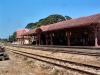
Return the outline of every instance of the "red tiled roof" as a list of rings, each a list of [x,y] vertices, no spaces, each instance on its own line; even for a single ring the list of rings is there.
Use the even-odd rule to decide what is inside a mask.
[[[22,38],[20,36],[22,32],[22,29],[18,29],[16,32],[16,38]]]
[[[16,32],[16,38],[22,38],[21,34],[22,35],[24,33],[28,32],[30,30],[26,29],[18,29]]]
[[[36,33],[36,30],[37,28],[33,29],[28,31],[28,32],[21,34],[22,36],[34,34]]]
[[[20,35],[24,36],[27,35],[36,34],[36,30],[41,29],[42,31],[46,31],[47,30],[49,26],[40,26],[40,27],[30,30],[27,32]]]
[[[97,14],[89,16],[85,17],[82,17],[70,20],[68,20],[56,23],[44,26],[41,26],[32,30],[30,30],[27,32],[20,35],[27,35],[36,34],[36,30],[39,29],[41,29],[43,32],[55,30],[59,29],[68,28],[76,27],[89,25],[93,23],[99,23],[100,21],[100,14]]]
[[[28,29],[23,29],[21,35],[29,31]]]
[[[98,14],[97,14],[85,17],[78,18],[70,20],[60,22],[48,25],[49,26],[47,30],[45,31],[50,31],[59,29],[68,28],[77,27],[81,26],[85,26],[92,23],[99,23],[100,21],[100,13]]]
[[[34,34],[36,34],[36,30],[39,29],[43,30],[41,31],[46,31],[47,30],[49,26],[39,26],[41,27],[30,30],[27,32],[22,34],[22,36]]]
[[[45,26],[40,26],[39,28],[43,31],[49,30],[48,29],[49,25]]]

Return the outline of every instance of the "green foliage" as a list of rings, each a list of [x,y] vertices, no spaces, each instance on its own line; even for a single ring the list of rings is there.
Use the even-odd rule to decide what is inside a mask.
[[[26,24],[28,25],[24,28],[33,29],[39,27],[42,25],[47,25],[59,22],[66,20],[68,20],[73,19],[69,16],[64,16],[57,14],[52,14],[54,15],[50,15],[47,17],[39,20],[38,22]]]
[[[57,23],[58,22],[66,20],[64,19],[66,18],[61,15],[55,14],[53,15],[48,16],[45,20],[47,25],[48,24]]]
[[[66,21],[67,20],[71,20],[72,18],[69,16],[65,16]]]
[[[8,39],[7,38],[3,38],[1,39],[0,37],[0,42],[4,42],[3,43],[8,41]]]
[[[39,27],[39,25],[37,21],[35,24],[34,22],[34,25],[29,29],[33,29]]]
[[[14,32],[11,36],[9,35],[8,41],[11,42],[16,41],[16,32]]]
[[[66,20],[64,19],[66,18],[61,15],[55,14],[53,15],[51,15],[43,19],[40,19],[39,22],[40,25],[47,25],[55,23],[62,21]]]
[[[34,23],[31,23],[27,24],[28,25],[24,28],[30,29],[36,24]]]

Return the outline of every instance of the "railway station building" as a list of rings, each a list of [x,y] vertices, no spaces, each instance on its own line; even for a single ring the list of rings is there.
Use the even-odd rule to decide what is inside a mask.
[[[18,29],[16,32],[16,39],[19,44],[24,44],[22,43],[27,44],[29,44],[29,37],[25,36],[20,36],[23,34],[29,31],[28,29]]]
[[[64,21],[48,25],[44,26],[41,26],[37,28],[30,30],[21,34],[21,37],[23,37],[22,39],[22,43],[26,36],[28,37],[27,39],[29,40],[29,44],[44,45],[59,45],[74,46],[94,46],[98,47],[96,46],[100,45],[100,14],[94,14],[94,15],[83,17],[78,18]]]

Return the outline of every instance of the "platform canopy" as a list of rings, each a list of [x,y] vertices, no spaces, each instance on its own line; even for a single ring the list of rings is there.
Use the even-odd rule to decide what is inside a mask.
[[[82,17],[74,19],[64,21],[52,24],[44,26],[41,26],[37,28],[31,30],[23,34],[22,35],[22,36],[29,35],[34,35],[40,32],[47,32],[56,30],[65,29],[77,27],[79,27],[91,25],[96,25],[96,24],[100,25],[100,13],[98,14],[97,14],[89,16]]]
[[[47,26],[41,26],[37,28],[30,30],[27,32],[22,34],[22,36],[30,35],[34,35],[38,33],[46,31],[48,29],[49,25]]]
[[[97,14],[89,16],[82,17],[74,19],[69,20],[56,23],[52,24],[50,24],[48,29],[47,30],[47,31],[51,31],[56,30],[69,28],[80,27],[84,26],[91,25],[99,24],[100,26],[100,13],[98,14]]]
[[[36,30],[37,28],[33,29],[28,31],[28,32],[21,34],[23,36],[31,35],[35,35],[36,34]]]

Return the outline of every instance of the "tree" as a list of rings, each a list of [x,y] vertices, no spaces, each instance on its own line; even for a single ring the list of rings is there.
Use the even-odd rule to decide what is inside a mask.
[[[30,29],[36,24],[34,23],[28,23],[26,27],[24,28]]]
[[[51,15],[44,19],[44,24],[46,25],[55,23],[60,22],[65,20],[65,17],[61,16],[63,15],[56,14],[52,14],[54,15]]]
[[[39,27],[42,25],[47,25],[59,22],[72,19],[70,16],[64,16],[57,14],[52,14],[54,15],[50,15],[47,17],[39,20],[38,22],[26,24],[28,25],[24,28],[33,29]]]
[[[16,31],[15,31],[12,36],[14,42],[15,40],[16,42]]]
[[[33,29],[39,27],[38,24],[38,22],[34,23],[34,24],[31,29]]]
[[[65,16],[66,21],[67,20],[71,20],[72,18],[69,16]]]
[[[11,42],[12,40],[11,41],[11,36],[9,35],[8,41]]]
[[[9,35],[8,41],[11,42],[16,41],[16,31],[11,35]]]

